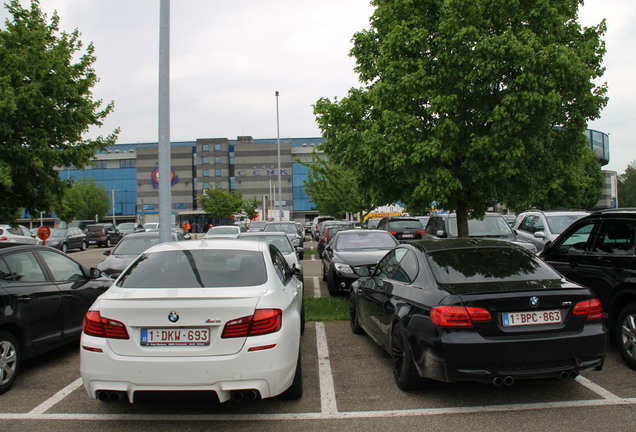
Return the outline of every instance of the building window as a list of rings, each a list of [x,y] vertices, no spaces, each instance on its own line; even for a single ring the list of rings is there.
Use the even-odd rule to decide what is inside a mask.
[[[180,210],[187,209],[187,203],[175,203],[174,205],[174,209],[178,209]]]
[[[107,162],[105,161],[96,161],[95,165],[94,165],[93,169],[103,169],[107,168]]]
[[[222,149],[222,145],[220,144],[215,144],[215,151],[221,151]]]
[[[209,145],[207,144],[203,144],[202,147],[202,151],[206,152],[209,151]]]
[[[135,168],[136,166],[136,159],[124,159],[120,160],[120,168]]]
[[[221,162],[221,156],[216,156],[215,158],[215,162],[216,164],[220,164]]]
[[[220,169],[216,169],[215,172],[215,176],[221,176],[222,174],[222,170]]]
[[[209,164],[209,157],[203,157],[202,159],[202,163],[205,164]]]
[[[202,169],[202,176],[205,177],[209,177],[209,171],[208,169],[204,169],[203,171]]]
[[[216,182],[215,185],[216,189],[222,189],[222,182]]]
[[[203,182],[203,191],[208,190],[210,187],[210,183],[208,182]]]
[[[156,205],[154,204],[144,204],[143,208],[145,209],[143,210],[154,210],[156,209]]]

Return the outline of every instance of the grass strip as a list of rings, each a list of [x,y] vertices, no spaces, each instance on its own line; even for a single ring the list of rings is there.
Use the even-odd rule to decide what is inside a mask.
[[[309,297],[305,297],[304,301],[305,307],[305,317],[306,321],[323,321],[348,320],[348,299],[347,295],[342,297],[323,297],[317,298]]]

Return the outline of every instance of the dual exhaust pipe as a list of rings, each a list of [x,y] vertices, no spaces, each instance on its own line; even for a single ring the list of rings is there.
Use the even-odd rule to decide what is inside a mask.
[[[255,401],[260,398],[260,393],[256,390],[250,389],[248,390],[235,390],[231,392],[230,397],[231,401],[236,402],[251,402]]]
[[[492,382],[495,386],[499,387],[503,385],[504,386],[510,386],[514,384],[515,379],[511,376],[497,376],[493,378]],[[562,380],[575,380],[579,373],[575,370],[566,370],[559,372],[558,377]]]
[[[123,400],[126,395],[126,393],[122,391],[104,390],[98,390],[96,393],[97,399],[103,402],[117,402]]]

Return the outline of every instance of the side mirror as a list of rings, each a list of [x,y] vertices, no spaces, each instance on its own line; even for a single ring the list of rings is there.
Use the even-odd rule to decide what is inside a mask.
[[[534,233],[534,237],[536,238],[540,238],[541,239],[545,238],[545,233],[542,231],[538,231]]]
[[[440,230],[436,231],[436,236],[441,238],[446,237],[446,235],[444,231],[443,230]]]
[[[105,250],[103,253],[103,255],[107,256],[111,255],[111,250]]]
[[[94,267],[91,267],[89,271],[89,277],[92,279],[96,279],[101,277],[102,276],[102,272],[98,269]]]

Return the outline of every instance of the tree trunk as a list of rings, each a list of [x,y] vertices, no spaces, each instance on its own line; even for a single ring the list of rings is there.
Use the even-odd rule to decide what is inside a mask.
[[[466,238],[469,237],[468,224],[468,212],[467,207],[465,203],[462,202],[458,204],[456,211],[456,219],[457,223],[458,237],[462,238],[462,237]]]

